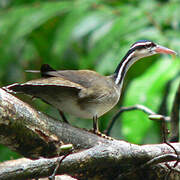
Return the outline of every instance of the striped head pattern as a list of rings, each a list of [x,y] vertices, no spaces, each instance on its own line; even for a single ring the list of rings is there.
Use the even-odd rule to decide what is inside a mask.
[[[155,43],[151,41],[147,40],[141,40],[136,42],[130,47],[130,49],[129,50],[123,58],[118,66],[115,71],[115,83],[120,85],[121,86],[125,75],[130,66],[135,62],[140,59],[144,57],[151,56],[155,54],[170,54],[175,55],[176,53],[176,52],[172,50],[162,46],[158,45]]]

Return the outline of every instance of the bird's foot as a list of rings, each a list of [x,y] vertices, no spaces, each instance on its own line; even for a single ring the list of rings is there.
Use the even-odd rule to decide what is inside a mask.
[[[95,129],[90,129],[92,130],[88,130],[94,134],[98,135],[98,136],[109,140],[113,140],[115,139],[111,137],[106,135],[106,134],[101,133],[99,130]]]

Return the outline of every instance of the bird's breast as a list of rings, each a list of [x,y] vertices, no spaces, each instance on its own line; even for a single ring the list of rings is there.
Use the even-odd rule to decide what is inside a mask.
[[[84,101],[78,101],[78,104],[81,110],[88,112],[85,114],[89,114],[90,115],[86,118],[91,118],[96,115],[98,117],[102,116],[104,114],[110,110],[118,103],[120,95],[118,89],[117,91],[116,89],[109,92],[109,91],[105,93],[101,92],[96,98],[86,98],[82,100]]]
[[[78,96],[74,94],[72,95],[64,93],[61,93],[61,95],[56,94],[58,95],[55,97],[49,96],[45,98],[47,102],[48,102],[58,109],[67,113],[75,116],[81,118],[88,119],[92,119],[95,115],[98,117],[102,116],[104,114],[113,108],[117,103],[119,99],[119,93],[113,93],[105,94],[101,93],[101,95],[99,97],[95,98],[89,98],[81,100]]]

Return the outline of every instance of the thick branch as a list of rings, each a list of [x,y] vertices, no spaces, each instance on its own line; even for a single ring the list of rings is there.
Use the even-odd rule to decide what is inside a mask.
[[[92,147],[98,142],[105,142],[105,139],[97,136],[89,132],[82,129],[76,128],[47,116],[42,113],[35,110],[27,104],[18,99],[14,96],[1,89],[0,90],[0,143],[6,145],[11,149],[21,154],[26,157],[31,158],[36,158],[40,156],[46,157],[50,157],[57,156],[59,147],[63,144],[67,144],[70,143],[74,145],[74,148],[78,150]]]
[[[58,170],[58,174],[69,174],[80,179],[86,179],[90,177],[102,179],[110,179],[117,178],[121,179],[121,175],[126,175],[127,178],[130,172],[130,178],[133,174],[133,179],[137,179],[137,177],[143,176],[144,171],[148,171],[154,179],[158,176],[158,172],[154,171],[152,164],[147,164],[151,160],[165,154],[171,154],[167,157],[173,157],[172,159],[167,158],[167,161],[174,161],[174,151],[171,147],[166,144],[148,145],[139,146],[123,141],[105,139],[84,130],[76,128],[56,120],[34,110],[30,106],[8,93],[1,89],[0,90],[0,142],[23,155],[30,158],[36,158],[40,156],[47,157],[52,157],[57,155],[59,151],[59,147],[63,144],[70,143],[74,145],[76,152],[66,157],[62,162]],[[57,158],[47,159],[42,158],[38,160],[29,160],[25,159],[24,162],[16,163],[21,160],[15,160],[16,165],[11,165],[11,161],[0,164],[0,179],[23,179],[39,177],[45,177],[51,175],[56,165]],[[180,143],[174,143],[173,145],[180,155]],[[168,173],[168,167],[164,172]]]
[[[89,177],[97,176],[100,179],[106,179],[118,177],[119,174],[125,174],[129,175],[129,172],[136,176],[140,173],[144,173],[148,168],[151,169],[151,166],[160,162],[173,161],[177,158],[173,154],[173,150],[169,146],[165,144],[155,145],[146,145],[140,146],[132,144],[122,141],[115,141],[109,141],[109,143],[104,144],[100,144],[87,150],[72,154],[66,157],[61,164],[59,169],[58,174],[62,174],[66,173],[78,178],[86,179]],[[0,166],[0,179],[12,179],[14,176],[18,179],[22,179],[40,177],[45,177],[51,175],[56,164],[57,158],[50,159],[46,159],[42,158],[44,159],[34,160],[34,161],[26,159],[17,163],[16,161],[16,167],[14,162],[11,166],[7,162],[1,165]],[[180,143],[174,143],[173,145],[178,151],[180,153]],[[149,163],[149,159],[157,158],[157,162]],[[158,159],[157,157],[162,155],[167,153],[167,158],[163,156]],[[142,164],[145,164],[144,169],[138,169],[143,168]],[[155,176],[155,171],[152,175]],[[166,172],[169,170],[167,168]]]

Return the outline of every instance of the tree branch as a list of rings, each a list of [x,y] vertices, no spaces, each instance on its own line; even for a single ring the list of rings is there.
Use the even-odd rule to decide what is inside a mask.
[[[121,175],[128,173],[127,178],[136,180],[146,172],[150,173],[153,178],[157,179],[159,170],[155,172],[153,168],[159,164],[147,163],[152,161],[151,160],[163,155],[167,155],[167,159],[163,157],[163,161],[174,161],[176,157],[172,148],[166,144],[146,145],[141,146],[122,141],[105,139],[82,129],[76,128],[47,116],[35,110],[27,104],[1,89],[0,90],[0,143],[5,145],[26,157],[31,158],[37,158],[41,156],[46,157],[53,157],[58,155],[60,147],[64,144],[73,144],[75,149],[75,153],[68,155],[61,163],[57,172],[59,174],[68,174],[79,179],[95,178],[98,179],[121,179]],[[45,177],[49,176],[52,174],[57,163],[57,158],[51,158],[49,159],[41,158],[36,160],[20,159],[12,161],[8,161],[0,164],[0,179],[23,179]],[[172,146],[176,148],[178,154],[180,154],[180,143],[171,143]],[[166,168],[162,176],[163,176],[170,170]],[[177,173],[180,166],[176,166],[177,171],[172,171]],[[161,161],[157,162],[163,163],[162,162],[162,158],[159,158]]]
[[[59,147],[63,144],[73,144],[76,150],[86,149],[92,147],[99,142],[105,142],[105,139],[98,136],[85,130],[73,127],[65,123],[61,122],[35,110],[27,104],[18,99],[14,96],[8,93],[2,89],[0,89],[0,143],[7,146],[12,150],[17,152],[28,158],[38,158],[39,156],[48,157],[53,157],[58,155]]]
[[[93,176],[106,178],[110,177],[114,178],[123,172],[128,172],[132,169],[136,169],[136,174],[138,171],[137,167],[141,168],[139,170],[142,171],[143,166],[142,166],[145,162],[145,169],[150,168],[153,164],[149,163],[150,159],[154,159],[155,157],[161,162],[173,161],[177,159],[176,158],[171,148],[165,144],[155,145],[146,145],[140,146],[132,144],[122,141],[109,141],[109,143],[97,145],[89,149],[76,153],[70,155],[65,158],[59,167],[58,174],[69,174],[77,178],[82,178],[86,179]],[[56,164],[57,158],[48,159],[40,158],[42,159],[32,161],[27,159],[23,160],[18,163],[18,160],[10,166],[9,163],[0,165],[0,179],[12,179],[14,176],[18,179],[22,179],[40,177],[45,177],[51,175]],[[174,143],[173,145],[178,151],[180,153],[180,143]],[[167,154],[167,155],[162,157],[163,154]],[[161,156],[160,159],[156,157]],[[16,166],[13,165],[16,164]]]
[[[157,114],[150,109],[142,105],[137,104],[137,105],[126,107],[121,107],[119,110],[112,119],[108,125],[107,129],[103,132],[108,135],[109,135],[111,130],[112,130],[112,128],[116,121],[120,116],[123,112],[125,112],[135,110],[139,110],[143,112],[148,115],[159,115]],[[170,120],[170,118],[165,116],[164,115],[164,120],[167,122],[171,121]]]

